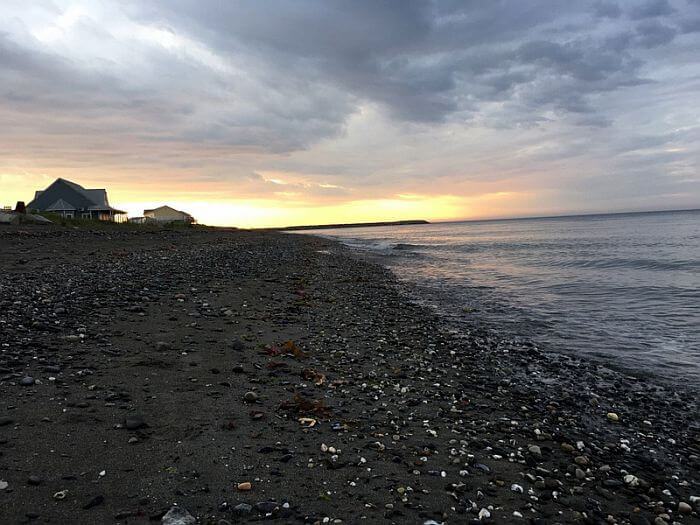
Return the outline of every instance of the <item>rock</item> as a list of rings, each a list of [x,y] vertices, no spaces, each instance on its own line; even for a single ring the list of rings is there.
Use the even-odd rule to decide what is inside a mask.
[[[583,480],[585,477],[586,476],[584,471],[578,468],[576,468],[575,471],[575,475],[578,480]]]
[[[251,512],[253,507],[250,505],[245,503],[241,503],[232,508],[234,513],[239,515],[246,514]]]
[[[588,465],[589,463],[589,459],[585,456],[578,456],[574,458],[574,462],[579,465],[584,466]]]
[[[242,482],[237,485],[237,489],[240,491],[250,491],[252,488],[252,484],[249,482]]]
[[[66,498],[68,494],[68,490],[66,490],[64,489],[53,494],[53,498],[56,500],[62,500]]]
[[[528,451],[533,455],[540,457],[542,455],[540,447],[536,445],[532,445],[528,447]]]
[[[571,453],[575,451],[576,450],[574,446],[568,443],[561,443],[560,448],[563,452],[567,453]]]
[[[168,343],[163,341],[160,341],[156,342],[155,347],[157,351],[164,351],[171,350],[172,346]]]
[[[136,415],[132,415],[126,417],[124,425],[126,429],[131,430],[136,430],[147,426],[142,416]]]
[[[250,391],[245,393],[244,397],[244,401],[248,403],[255,403],[259,398],[258,394],[254,392]]]
[[[164,525],[195,525],[196,520],[185,508],[177,506],[173,506],[168,511],[161,519],[161,523]]]
[[[104,496],[100,495],[97,495],[86,503],[81,507],[85,510],[87,510],[99,505],[101,505],[104,501]]]
[[[256,503],[255,507],[260,513],[267,514],[271,513],[280,508],[280,504],[276,502],[272,501],[268,501],[266,502],[260,502]]]
[[[678,509],[679,513],[684,514],[689,514],[692,512],[692,508],[688,503],[684,502],[680,502],[678,505]]]
[[[8,417],[1,417],[0,420],[0,427],[7,426],[15,422],[14,421],[12,418]]]
[[[242,340],[238,338],[234,338],[231,342],[230,345],[233,350],[237,351],[241,351],[245,350],[245,344]]]
[[[619,416],[615,413],[613,412],[609,412],[607,415],[608,420],[615,422],[616,422],[619,420]]]
[[[32,486],[37,486],[41,484],[43,480],[38,476],[34,475],[28,477],[27,483]]]
[[[19,384],[22,386],[32,386],[35,384],[35,380],[33,377],[29,376],[25,376],[20,380]]]
[[[0,490],[5,490],[9,486],[8,482],[4,481],[5,480],[0,480]]]

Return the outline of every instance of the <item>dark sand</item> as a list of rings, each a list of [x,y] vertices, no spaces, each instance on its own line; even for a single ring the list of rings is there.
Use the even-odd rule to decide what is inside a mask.
[[[480,519],[484,523],[698,523],[700,480],[698,408],[692,386],[672,389],[646,377],[632,377],[592,363],[501,340],[488,329],[455,335],[431,312],[407,301],[388,270],[357,258],[339,244],[304,235],[226,231],[142,232],[91,231],[38,227],[2,227],[0,235],[0,524],[30,522],[68,524],[156,523],[175,502],[205,524],[270,520],[280,523],[466,523]],[[249,492],[236,488],[250,481]]]

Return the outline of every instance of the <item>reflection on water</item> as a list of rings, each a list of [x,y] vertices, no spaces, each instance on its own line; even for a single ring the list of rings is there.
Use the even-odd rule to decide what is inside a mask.
[[[525,336],[552,348],[607,357],[633,368],[646,368],[668,377],[700,379],[700,211],[687,211],[517,220],[468,222],[392,227],[322,230],[318,234],[339,239],[349,245],[381,255],[400,278],[419,284],[433,301],[449,313],[466,306],[478,308],[479,316],[514,335]]]

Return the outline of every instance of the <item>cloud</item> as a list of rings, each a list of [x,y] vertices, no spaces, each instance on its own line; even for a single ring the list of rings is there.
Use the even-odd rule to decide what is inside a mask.
[[[161,172],[215,188],[216,192],[254,197],[272,193],[313,202],[402,193],[420,193],[421,184],[440,194],[475,191],[476,181],[518,184],[527,179],[533,188],[558,187],[551,175],[573,156],[600,173],[640,169],[628,152],[647,148],[648,141],[673,139],[674,148],[689,150],[688,156],[649,150],[647,161],[671,187],[679,181],[664,174],[698,167],[690,132],[677,132],[697,127],[696,95],[700,73],[693,50],[699,46],[698,5],[687,1],[564,2],[545,0],[534,2],[424,1],[412,0],[335,2],[326,0],[204,3],[192,0],[110,2],[77,0],[24,2],[8,0],[0,27],[0,119],[0,168],[22,166],[46,172],[65,168],[120,173],[136,185],[145,172],[157,179]],[[284,173],[290,177],[283,191],[267,177],[250,179],[250,173]],[[651,195],[669,189],[659,184],[644,186]],[[562,186],[562,207],[568,197]]]

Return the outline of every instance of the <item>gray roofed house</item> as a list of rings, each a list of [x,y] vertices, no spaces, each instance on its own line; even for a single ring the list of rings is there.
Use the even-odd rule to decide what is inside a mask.
[[[34,199],[27,205],[27,209],[39,212],[49,212],[72,218],[82,218],[113,221],[120,216],[125,216],[126,212],[113,208],[109,204],[105,189],[86,189],[77,184],[61,178],[59,178],[44,190],[36,191]]]

